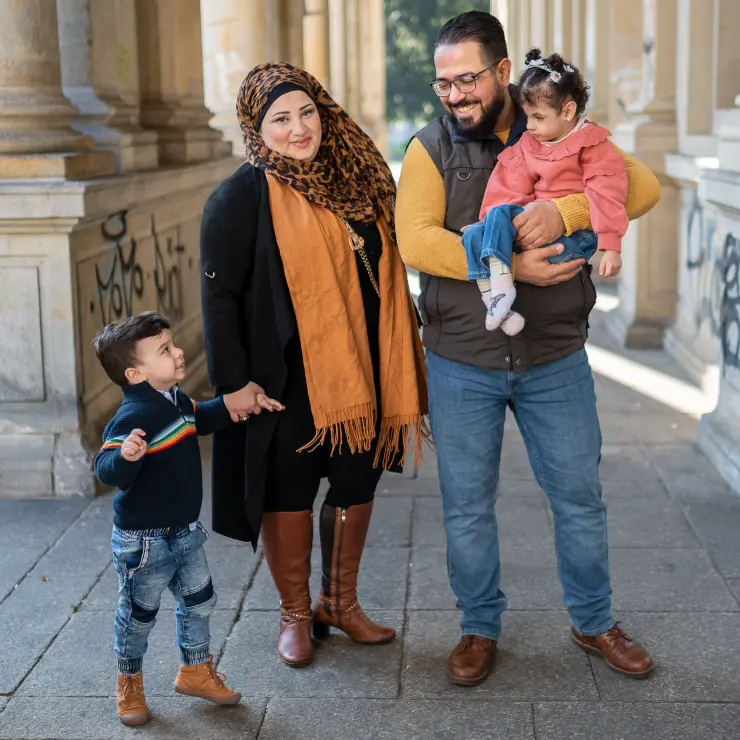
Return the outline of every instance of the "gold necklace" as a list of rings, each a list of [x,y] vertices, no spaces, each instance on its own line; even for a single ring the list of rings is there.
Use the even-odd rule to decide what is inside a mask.
[[[364,248],[365,241],[351,226],[346,218],[340,217],[347,229],[349,234],[349,244],[352,251],[358,252],[364,264],[373,287],[379,298],[380,296],[380,290],[374,275],[366,252]]]

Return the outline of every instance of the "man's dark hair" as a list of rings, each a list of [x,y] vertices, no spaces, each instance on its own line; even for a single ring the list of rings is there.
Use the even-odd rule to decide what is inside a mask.
[[[93,341],[97,357],[106,373],[113,382],[122,387],[129,384],[124,371],[137,365],[136,346],[137,342],[146,338],[159,336],[164,331],[171,328],[171,323],[166,317],[154,312],[144,312],[108,325],[98,334]]]
[[[504,30],[499,20],[489,13],[481,11],[467,11],[448,21],[439,31],[434,46],[435,50],[442,45],[451,45],[471,41],[477,42],[481,48],[483,58],[486,63],[491,65],[500,60],[508,57],[508,53]]]
[[[520,77],[517,90],[517,97],[520,103],[533,104],[542,99],[558,112],[572,99],[577,105],[577,116],[584,114],[589,98],[589,87],[578,69],[556,53],[542,60],[540,49],[534,48],[527,54],[525,61],[528,65]],[[536,64],[545,64],[553,73]],[[558,81],[553,80],[554,74]]]

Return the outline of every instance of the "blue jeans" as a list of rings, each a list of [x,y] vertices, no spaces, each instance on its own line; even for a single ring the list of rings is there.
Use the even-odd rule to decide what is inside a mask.
[[[462,633],[498,639],[507,599],[500,587],[500,560],[495,504],[507,404],[513,409],[536,479],[548,497],[554,517],[555,546],[564,599],[573,626],[583,635],[598,635],[616,624],[611,608],[606,512],[598,476],[601,442],[593,378],[584,348],[564,358],[519,372],[483,369],[446,359],[427,351],[428,388],[432,431],[437,454],[447,545],[448,576],[462,614]]]
[[[489,260],[493,257],[511,268],[513,251],[522,251],[514,245],[516,232],[512,221],[524,208],[514,205],[504,205],[489,209],[484,221],[471,225],[463,234],[463,245],[465,249],[468,265],[468,280],[473,280],[490,278]],[[564,252],[548,259],[550,263],[555,264],[569,261],[580,258],[591,259],[597,250],[597,235],[592,231],[582,230],[556,240],[553,244],[563,244]]]
[[[115,639],[114,649],[118,660],[118,669],[121,673],[134,674],[140,672],[150,633],[154,625],[163,592],[168,588],[176,599],[177,640],[183,664],[191,665],[206,662],[210,654],[209,618],[217,602],[203,545],[208,537],[205,530],[198,522],[194,531],[188,526],[154,530],[122,530],[114,526],[112,536],[113,563],[119,579],[119,599],[114,621]]]

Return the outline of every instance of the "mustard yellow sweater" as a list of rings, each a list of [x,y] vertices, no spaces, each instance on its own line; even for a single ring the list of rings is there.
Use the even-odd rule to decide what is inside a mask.
[[[404,158],[397,196],[396,219],[397,238],[401,256],[407,265],[427,274],[467,281],[467,264],[461,237],[445,228],[446,198],[444,180],[421,142],[415,138],[409,146]],[[627,215],[632,220],[644,215],[656,205],[660,198],[660,185],[653,173],[637,159],[618,149],[626,164],[628,183],[626,206]],[[565,234],[569,235],[578,230],[591,229],[588,200],[584,194],[580,193],[554,200],[565,225]]]

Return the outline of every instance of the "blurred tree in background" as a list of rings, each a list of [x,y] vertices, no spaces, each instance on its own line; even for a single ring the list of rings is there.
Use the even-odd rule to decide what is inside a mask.
[[[460,13],[470,10],[490,11],[490,0],[385,0],[387,55],[387,114],[389,122],[406,121],[417,123],[426,122],[442,112],[429,85],[434,78],[433,47],[437,33],[443,24]]]

